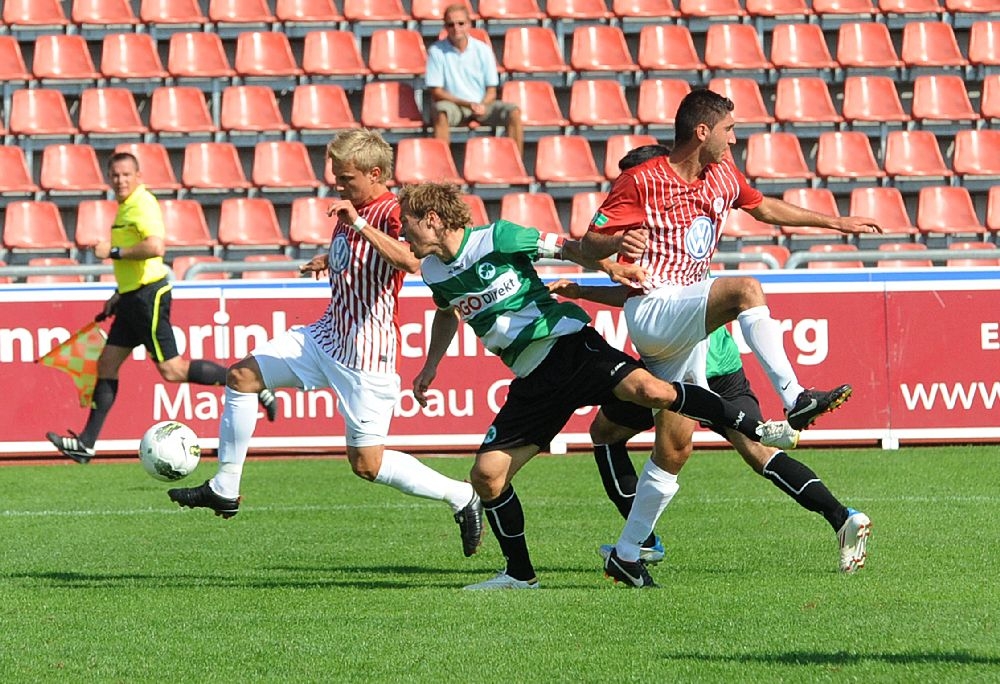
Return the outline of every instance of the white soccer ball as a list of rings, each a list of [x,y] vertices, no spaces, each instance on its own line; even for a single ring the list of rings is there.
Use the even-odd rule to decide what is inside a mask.
[[[201,450],[197,436],[188,426],[176,421],[163,421],[152,426],[146,431],[141,440],[138,454],[143,467],[153,478],[164,481],[177,481],[189,475],[197,466],[200,460]]]

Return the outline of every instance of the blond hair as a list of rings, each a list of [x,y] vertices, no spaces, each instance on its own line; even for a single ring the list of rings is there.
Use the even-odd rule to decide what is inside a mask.
[[[445,229],[462,229],[472,224],[470,209],[467,204],[463,201],[461,188],[455,184],[443,183],[433,183],[429,182],[405,186],[399,193],[399,201],[404,206],[404,211],[420,219],[424,219],[430,211],[434,211],[441,219]]]
[[[383,179],[387,180],[393,176],[393,152],[392,148],[377,131],[364,128],[343,130],[328,144],[326,153],[331,162],[341,165],[352,163],[360,171],[366,173],[377,167],[381,170]]]

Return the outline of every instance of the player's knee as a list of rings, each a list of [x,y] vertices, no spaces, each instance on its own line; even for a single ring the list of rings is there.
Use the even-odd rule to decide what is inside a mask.
[[[478,464],[473,466],[470,472],[470,482],[480,497],[486,500],[491,500],[496,498],[502,491],[505,479],[484,471]]]
[[[239,364],[237,364],[227,369],[226,380],[227,387],[236,391],[248,393],[259,391],[258,385],[262,384],[259,377],[254,370]]]
[[[377,468],[373,468],[369,463],[363,460],[356,460],[351,462],[352,472],[361,479],[374,482],[378,474]]]

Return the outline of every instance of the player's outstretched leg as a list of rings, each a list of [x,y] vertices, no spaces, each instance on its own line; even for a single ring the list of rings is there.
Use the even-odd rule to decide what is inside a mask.
[[[867,540],[871,533],[871,520],[862,512],[848,508],[849,517],[838,532],[838,539],[840,546],[840,571],[844,573],[852,573],[864,567],[867,554]]]
[[[481,543],[484,529],[483,522],[483,509],[480,498],[474,491],[470,503],[454,514],[454,520],[459,525],[464,557],[470,557],[475,554]]]
[[[200,507],[208,508],[214,511],[216,515],[226,519],[233,517],[238,513],[241,497],[231,499],[220,496],[211,489],[210,480],[206,480],[203,484],[197,487],[169,489],[167,493],[169,498],[183,507],[195,508]]]
[[[808,427],[822,414],[835,410],[849,399],[852,393],[852,386],[845,384],[829,391],[820,391],[812,389],[805,389],[799,395],[794,405],[786,411],[787,422],[796,430],[802,430]]]

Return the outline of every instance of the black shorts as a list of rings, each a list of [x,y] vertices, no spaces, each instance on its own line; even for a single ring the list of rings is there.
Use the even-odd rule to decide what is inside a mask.
[[[108,337],[107,344],[131,349],[140,345],[146,346],[152,360],[158,363],[178,356],[176,342],[170,322],[171,294],[172,286],[166,278],[121,295]]]
[[[708,384],[710,389],[742,410],[751,421],[763,422],[758,399],[754,394],[742,368],[732,373],[708,378]],[[647,431],[654,428],[654,420],[652,411],[627,402],[618,401],[618,404],[609,404],[602,407],[606,417],[613,422],[640,431]],[[725,437],[724,430],[717,430],[710,426],[702,425]]]
[[[506,400],[489,429],[479,452],[508,449],[532,444],[547,451],[551,440],[560,432],[576,410],[584,406],[626,404],[617,411],[628,415],[628,406],[637,414],[649,414],[649,409],[616,398],[612,390],[631,372],[643,367],[639,361],[627,354],[610,346],[592,327],[588,326],[577,333],[560,338],[540,365],[526,377],[516,379],[510,384]]]

